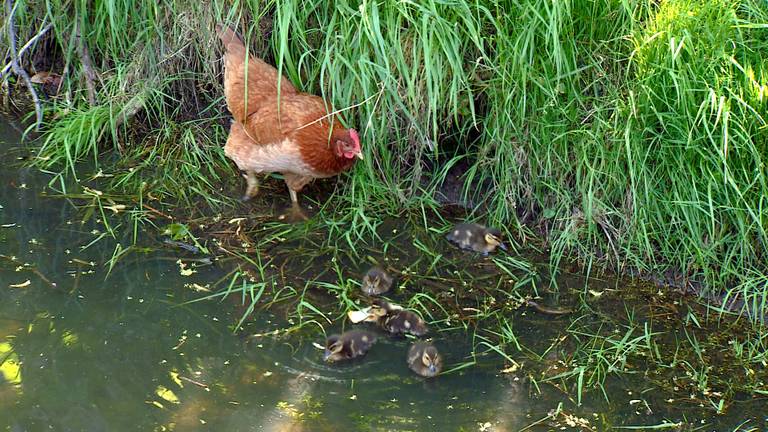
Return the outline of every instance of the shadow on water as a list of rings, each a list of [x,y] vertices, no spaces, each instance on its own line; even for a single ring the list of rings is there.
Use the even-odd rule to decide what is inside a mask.
[[[654,425],[663,430],[730,430],[766,427],[765,402],[735,395],[730,408],[720,415],[687,388],[691,380],[672,381],[678,369],[650,370],[629,349],[646,342],[650,353],[661,346],[647,343],[649,322],[671,342],[696,334],[685,322],[693,313],[678,298],[657,299],[642,292],[617,299],[625,281],[590,279],[565,271],[558,278],[558,291],[550,290],[541,266],[513,257],[466,261],[461,253],[445,246],[438,232],[403,231],[403,221],[385,221],[379,228],[389,241],[353,254],[337,253],[340,261],[328,264],[333,251],[301,254],[318,245],[325,232],[290,241],[263,253],[269,279],[296,292],[313,285],[299,297],[263,297],[276,303],[267,311],[260,307],[244,321],[242,332],[232,333],[248,303],[236,292],[224,300],[196,301],[217,283],[231,278],[234,263],[223,260],[195,267],[195,273],[185,275],[177,260],[190,254],[153,244],[121,261],[106,275],[116,244],[129,245],[133,239],[103,237],[103,226],[93,219],[85,223],[69,202],[40,197],[46,177],[15,162],[27,153],[15,146],[20,138],[0,121],[6,165],[0,175],[0,429],[11,431],[227,430],[231,431],[441,430],[494,431],[567,429],[572,430],[607,430],[620,425]],[[313,343],[348,326],[336,296],[348,296],[347,308],[360,301],[353,281],[374,260],[400,272],[399,287],[389,298],[431,315],[432,337],[452,371],[429,382],[411,374],[404,359],[410,341],[379,335],[379,341],[364,359],[341,365],[327,365]],[[556,317],[525,306],[520,292],[532,293],[535,288],[549,308],[573,307],[574,313]],[[600,368],[579,368],[596,361],[605,369],[602,390],[578,391]],[[503,321],[511,332],[506,338],[481,329],[488,320]],[[518,352],[506,359],[493,349],[504,339],[503,353]],[[509,273],[499,272],[500,265],[515,269]],[[311,307],[320,313],[296,313]]]

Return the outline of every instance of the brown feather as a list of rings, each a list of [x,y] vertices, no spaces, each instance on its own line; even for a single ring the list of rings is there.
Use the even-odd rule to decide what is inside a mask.
[[[228,156],[234,160],[242,170],[258,172],[283,172],[290,188],[298,191],[314,177],[330,177],[350,168],[356,159],[339,155],[334,149],[337,141],[352,142],[350,130],[343,127],[336,117],[325,118],[331,109],[319,96],[298,92],[288,79],[280,76],[277,70],[260,59],[250,56],[246,47],[232,29],[224,27],[219,29],[219,36],[225,47],[225,62],[224,85],[227,105],[235,120],[225,150]],[[273,146],[267,151],[256,151],[254,147]],[[295,160],[295,167],[286,167],[287,160]],[[290,156],[279,152],[296,152]],[[280,90],[278,97],[278,79]]]
[[[225,64],[224,76],[225,88],[225,95],[228,107],[236,121],[244,123],[246,118],[278,94],[278,80],[280,76],[277,70],[260,59],[249,55],[244,44],[230,27],[221,27],[219,36],[225,48],[224,60]],[[280,82],[280,95],[296,94],[297,90],[288,79],[282,78]]]
[[[283,173],[285,181],[288,187],[293,190],[298,192],[302,190],[304,186],[305,186],[313,180],[313,177],[303,176],[298,175],[288,172]]]

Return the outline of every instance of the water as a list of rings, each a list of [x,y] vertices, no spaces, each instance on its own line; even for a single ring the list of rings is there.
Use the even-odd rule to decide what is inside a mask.
[[[344,365],[326,365],[312,342],[322,342],[322,332],[314,324],[280,337],[254,335],[289,328],[295,320],[282,305],[256,315],[236,334],[231,331],[243,312],[238,299],[186,303],[204,295],[189,284],[207,285],[225,277],[232,267],[218,264],[198,267],[195,275],[183,276],[176,260],[185,253],[166,247],[147,234],[147,252],[135,251],[108,272],[106,264],[118,244],[130,245],[131,237],[98,240],[105,229],[93,219],[81,225],[81,215],[68,200],[41,196],[48,179],[40,173],[13,164],[27,153],[14,147],[19,141],[18,133],[0,121],[0,140],[4,141],[5,166],[0,173],[0,377],[0,429],[10,431],[204,431],[468,430],[472,431],[552,430],[607,430],[616,425],[659,425],[669,421],[683,424],[678,430],[733,430],[744,420],[750,427],[765,427],[765,402],[748,400],[719,416],[709,407],[672,398],[641,372],[607,379],[608,403],[598,390],[587,393],[579,406],[573,388],[533,382],[538,373],[500,373],[510,364],[493,355],[477,357],[477,364],[428,382],[412,374],[404,361],[409,342],[382,336],[365,359]],[[569,326],[578,325],[577,317],[551,317],[530,311],[516,313],[512,322],[524,345],[542,352]],[[471,360],[472,342],[466,331],[436,333],[435,340],[449,368]],[[561,414],[554,423],[545,418],[558,407],[589,425],[581,428]],[[582,287],[586,282],[577,275],[564,275],[560,287]],[[591,281],[591,289],[603,292],[616,287],[617,281]],[[322,322],[329,333],[341,330],[341,324]],[[555,357],[539,369],[559,367]],[[315,293],[317,305],[323,303],[323,295]],[[615,308],[623,313],[623,303]]]

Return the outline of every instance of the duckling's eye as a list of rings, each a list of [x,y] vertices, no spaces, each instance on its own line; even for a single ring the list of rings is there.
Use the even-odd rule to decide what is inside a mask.
[[[422,357],[422,362],[425,366],[429,366],[432,363],[430,358],[428,354],[425,352]]]

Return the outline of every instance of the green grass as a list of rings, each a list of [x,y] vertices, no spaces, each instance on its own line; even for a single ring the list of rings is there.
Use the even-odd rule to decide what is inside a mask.
[[[47,43],[39,45],[22,59],[29,68],[33,53],[40,53],[53,71],[66,74],[60,97],[46,105],[46,123],[38,164],[46,169],[74,173],[77,162],[90,159],[114,176],[113,186],[145,203],[150,193],[171,208],[224,208],[239,191],[240,181],[220,150],[226,134],[221,83],[221,49],[212,31],[216,22],[237,23],[255,52],[275,65],[302,90],[325,95],[337,108],[363,104],[343,115],[362,132],[366,161],[358,164],[324,210],[324,218],[336,220],[349,242],[374,229],[380,213],[394,214],[436,205],[431,197],[454,162],[468,162],[466,194],[488,206],[472,215],[505,226],[523,236],[533,226],[549,245],[554,265],[566,256],[581,256],[585,265],[659,273],[669,271],[703,282],[707,291],[738,296],[763,308],[767,297],[768,131],[766,124],[768,81],[768,8],[759,0],[572,0],[564,2],[537,0],[467,2],[462,0],[335,2],[212,1],[196,6],[178,2],[112,1],[96,2],[24,1],[17,13],[21,46],[46,20],[54,25]],[[98,73],[96,106],[88,106],[83,71],[73,33],[77,22]]]

